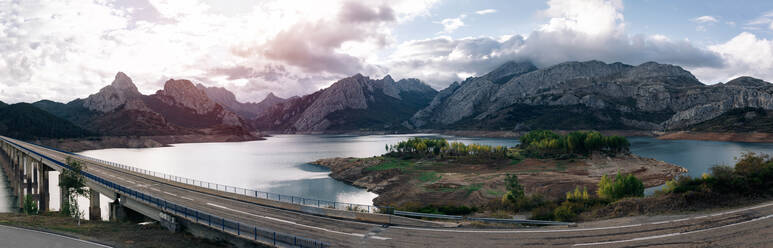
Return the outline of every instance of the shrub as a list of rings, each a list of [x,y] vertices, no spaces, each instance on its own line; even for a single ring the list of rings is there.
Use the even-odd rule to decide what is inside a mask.
[[[39,211],[38,210],[37,201],[34,201],[31,195],[26,195],[23,204],[23,212],[28,215],[37,215]]]
[[[569,222],[575,221],[577,218],[577,214],[575,209],[574,209],[572,204],[563,204],[557,208],[553,211],[554,219],[558,221],[562,221]],[[563,202],[565,203],[569,203],[568,200],[567,202]]]
[[[600,198],[611,200],[615,200],[626,197],[640,197],[644,195],[644,186],[641,180],[640,180],[631,174],[624,175],[618,172],[614,179],[606,175],[603,176],[598,185],[597,195]]]
[[[516,175],[512,174],[507,174],[505,177],[505,184],[507,191],[503,197],[503,201],[509,201],[514,203],[518,200],[524,197],[524,189],[520,184]]]

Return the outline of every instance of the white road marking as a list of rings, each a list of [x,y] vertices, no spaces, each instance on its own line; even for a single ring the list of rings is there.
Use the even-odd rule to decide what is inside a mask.
[[[161,190],[154,188],[148,187],[148,189],[149,189],[160,192]]]
[[[178,196],[178,195],[164,191],[163,192],[163,193],[174,196]]]
[[[642,237],[624,240],[611,241],[590,243],[574,244],[573,246],[594,246],[612,244],[622,243],[627,242],[640,241],[663,238],[678,236],[682,235],[691,234],[724,228],[748,223],[766,219],[773,217],[773,215],[769,215],[750,220],[717,227],[686,232],[672,233],[652,236]]]
[[[189,198],[184,196],[180,196],[181,198],[186,199],[191,201],[195,201],[191,198]]]
[[[332,230],[327,229],[319,227],[312,226],[301,224],[295,222],[266,216],[258,215],[253,214],[238,210],[236,210],[223,206],[210,203],[206,203],[208,205],[235,212],[256,217],[261,218],[267,219],[284,223],[300,226],[308,228],[320,230],[333,233],[352,236],[359,237],[365,237],[365,234],[354,233],[350,233]],[[373,236],[369,237],[371,238],[382,240],[386,240],[391,238]]]
[[[761,205],[739,209],[707,215],[664,221],[639,224],[635,224],[618,226],[614,226],[591,228],[565,229],[553,230],[464,230],[442,229],[407,227],[394,226],[390,228],[393,228],[411,230],[445,232],[470,233],[548,233],[571,232],[592,231],[614,229],[637,227],[648,225],[656,225],[680,222],[685,221],[730,214],[766,207],[773,206],[773,202]]]

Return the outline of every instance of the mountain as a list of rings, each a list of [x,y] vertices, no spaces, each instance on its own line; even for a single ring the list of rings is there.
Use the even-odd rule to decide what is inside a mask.
[[[706,85],[697,80],[691,73],[677,66],[649,62],[636,66],[619,63],[608,64],[597,61],[568,62],[541,69],[536,68],[530,62],[510,62],[481,77],[469,78],[461,83],[454,83],[438,93],[429,106],[417,112],[405,125],[410,128],[508,130],[527,130],[539,128],[556,129],[617,129],[662,130],[679,129],[717,117],[730,110],[747,107],[773,109],[773,85],[764,81],[747,77],[736,79],[725,84]]]
[[[254,125],[261,130],[269,130],[287,132],[315,132],[365,130],[384,130],[405,129],[400,124],[405,121],[420,109],[425,107],[438,92],[417,79],[403,79],[396,82],[388,75],[381,79],[371,79],[360,74],[349,77],[340,80],[327,88],[305,96],[291,99],[273,106],[265,114],[254,121]]]
[[[700,132],[717,132],[721,133],[732,132],[744,133],[749,132],[758,132],[773,133],[773,110],[767,110],[760,108],[738,108],[726,112],[715,118],[689,126],[685,130]]]
[[[243,103],[238,101],[232,92],[222,87],[207,87],[201,84],[196,84],[197,88],[204,91],[210,99],[245,119],[254,119],[260,117],[271,107],[279,103],[282,103],[288,100],[276,96],[272,93],[270,93],[259,103],[247,102]]]
[[[130,78],[123,73],[119,72],[112,83],[84,99],[77,99],[66,104],[59,103],[45,100],[34,103],[35,106],[59,117],[70,121],[90,131],[109,136],[130,136],[187,135],[191,134],[202,135],[234,135],[242,137],[251,137],[251,127],[236,114],[224,108],[210,99],[205,93],[188,80],[169,80],[165,83],[164,88],[151,95],[144,95],[139,92]]]
[[[73,124],[66,120],[60,118],[27,103],[19,103],[10,105],[0,102],[0,134],[11,137],[28,140],[38,138],[74,138],[91,136],[93,133],[87,131]]]

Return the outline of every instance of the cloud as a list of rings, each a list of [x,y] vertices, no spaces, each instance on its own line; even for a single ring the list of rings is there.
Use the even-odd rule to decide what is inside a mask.
[[[498,11],[495,9],[485,9],[481,10],[475,11],[476,14],[481,15],[485,15],[495,13]]]
[[[691,21],[697,23],[718,23],[718,19],[712,16],[702,16],[691,19]]]
[[[743,32],[725,43],[709,46],[708,49],[718,54],[725,63],[724,67],[704,68],[695,68],[696,75],[701,79],[707,82],[725,82],[730,80],[739,76],[750,76],[762,78],[768,80],[773,79],[773,40],[760,38],[753,34],[748,32]]]
[[[117,71],[127,72],[144,94],[154,93],[163,82],[164,78],[189,78],[214,86],[225,86],[236,91],[237,97],[263,97],[266,88],[286,96],[308,93],[330,84],[335,79],[359,72],[366,73],[378,69],[373,65],[379,51],[393,42],[392,29],[397,25],[427,14],[437,0],[354,1],[348,0],[317,1],[313,0],[265,0],[248,5],[202,0],[177,1],[165,0],[99,1],[62,0],[58,1],[32,1],[0,1],[0,66],[0,99],[5,102],[32,101],[47,99],[67,102],[76,97],[83,98],[109,84]]]
[[[626,35],[621,12],[624,6],[618,1],[606,1],[598,0],[581,2],[552,0],[547,10],[540,13],[549,20],[527,36],[515,35],[500,37],[472,37],[457,39],[446,37],[410,41],[400,44],[389,58],[386,66],[394,76],[421,78],[437,88],[442,88],[454,81],[464,80],[460,75],[481,75],[509,60],[530,60],[539,67],[545,67],[567,61],[576,61],[597,60],[638,64],[649,61],[678,64],[684,66],[715,68],[723,66],[723,61],[715,52],[696,47],[687,40],[672,40],[662,35]]]
[[[456,18],[448,18],[444,19],[439,22],[435,22],[442,25],[443,25],[443,31],[440,33],[451,33],[457,29],[465,25],[463,21],[462,21],[466,16],[467,15],[463,14]]]

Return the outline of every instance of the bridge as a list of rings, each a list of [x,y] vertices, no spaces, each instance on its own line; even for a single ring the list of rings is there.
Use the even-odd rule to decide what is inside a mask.
[[[118,219],[127,212],[137,213],[158,221],[171,230],[184,230],[201,237],[226,240],[240,247],[264,245],[279,247],[502,247],[525,246],[611,246],[654,245],[679,246],[693,244],[735,245],[742,244],[756,245],[773,243],[773,206],[772,202],[745,208],[703,215],[696,214],[675,218],[657,217],[624,219],[585,223],[575,227],[550,227],[515,229],[485,229],[449,227],[443,223],[426,221],[394,215],[394,211],[371,206],[347,204],[280,195],[204,182],[144,170],[41,146],[6,137],[0,137],[0,145],[4,162],[3,167],[21,207],[25,196],[29,195],[38,201],[40,211],[49,211],[48,172],[55,170],[60,172],[71,168],[65,161],[72,159],[84,165],[83,173],[91,196],[89,213],[92,218],[100,218],[99,199],[100,194],[112,200],[109,211],[112,219]]]

